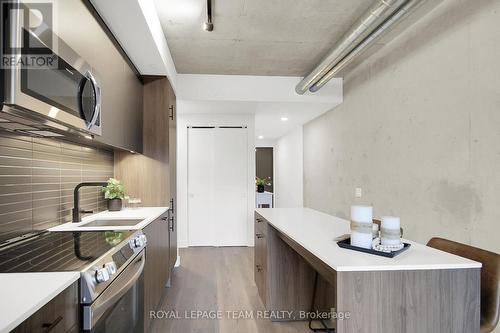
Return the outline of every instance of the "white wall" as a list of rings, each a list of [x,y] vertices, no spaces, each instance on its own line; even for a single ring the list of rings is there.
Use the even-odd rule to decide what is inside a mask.
[[[178,129],[177,181],[178,201],[178,241],[179,247],[188,247],[188,187],[187,162],[188,158],[187,151],[187,126],[247,126],[248,140],[248,209],[247,230],[248,246],[253,246],[254,242],[253,227],[253,211],[255,203],[255,165],[254,114],[183,114],[184,105],[182,100],[177,101],[178,117],[177,127]]]
[[[373,204],[376,216],[396,214],[401,217],[406,237],[426,244],[430,237],[439,236],[498,252],[500,248],[498,227],[499,223],[500,156],[498,146],[500,139],[500,61],[500,0],[466,1],[444,0],[441,4],[345,78],[343,104],[304,126],[304,197],[306,206],[342,217],[349,217],[349,207],[354,200],[354,187],[363,187],[363,202]]]
[[[301,125],[276,141],[274,148],[274,159],[275,181],[274,185],[275,197],[275,207],[280,208],[299,207],[303,207],[303,128]]]

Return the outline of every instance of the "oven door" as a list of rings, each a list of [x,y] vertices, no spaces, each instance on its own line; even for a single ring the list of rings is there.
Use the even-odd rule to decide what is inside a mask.
[[[144,249],[120,274],[102,293],[92,304],[83,306],[83,330],[86,332],[143,332],[144,326],[144,312],[143,297],[144,293],[143,278],[143,271],[145,262]]]
[[[24,116],[31,116],[36,120],[41,118],[58,123],[85,133],[101,135],[101,91],[95,70],[61,39],[56,36],[49,27],[42,34],[36,35],[22,26],[21,11],[16,11],[6,28],[6,38],[10,40],[11,44],[17,46],[15,50],[16,56],[20,61],[6,70],[5,103],[18,111],[24,111]],[[25,39],[29,39],[29,45],[37,45],[37,51],[44,55],[32,62],[28,61],[32,55],[22,46]],[[51,42],[47,40],[50,34]]]

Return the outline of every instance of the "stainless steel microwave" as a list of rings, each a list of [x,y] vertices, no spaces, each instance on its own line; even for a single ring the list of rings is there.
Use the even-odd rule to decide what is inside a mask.
[[[3,50],[3,103],[1,112],[20,118],[29,120],[32,125],[42,125],[48,128],[94,135],[101,135],[102,122],[101,111],[101,90],[98,76],[93,68],[52,31],[48,24],[41,23],[36,31],[23,26],[25,9],[22,1],[18,1],[16,10],[11,10],[7,19],[4,13],[3,18],[3,35],[9,48],[9,55]],[[4,66],[9,59],[13,60],[11,66]]]

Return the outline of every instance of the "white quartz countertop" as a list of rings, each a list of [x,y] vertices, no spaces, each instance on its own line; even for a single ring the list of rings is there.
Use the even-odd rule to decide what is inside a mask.
[[[376,271],[399,270],[424,270],[447,269],[481,268],[481,263],[447,253],[421,244],[406,240],[411,246],[408,250],[393,258],[388,258],[340,248],[333,239],[339,236],[350,233],[350,222],[344,219],[339,218],[307,208],[262,208],[255,211],[266,219],[275,228],[292,239],[325,263],[337,271]],[[404,220],[402,226],[404,227]]]
[[[50,272],[46,273],[0,273],[0,332],[8,332],[12,330],[46,304],[74,282],[78,280],[80,276],[80,272]]]
[[[139,230],[145,228],[150,223],[166,212],[170,208],[166,207],[144,207],[140,208],[126,208],[116,212],[105,211],[83,217],[81,223],[74,223],[70,222],[49,229],[49,231],[91,231],[114,230]],[[142,221],[135,225],[131,226],[99,226],[85,227],[86,224],[99,219],[114,219],[118,220],[123,219],[142,219]]]

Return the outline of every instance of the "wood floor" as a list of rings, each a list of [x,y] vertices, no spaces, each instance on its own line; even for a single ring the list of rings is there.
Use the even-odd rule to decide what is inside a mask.
[[[175,268],[172,280],[172,288],[167,288],[160,310],[164,311],[169,316],[176,315],[179,319],[154,319],[151,328],[151,332],[158,333],[251,333],[255,332],[270,333],[286,333],[309,332],[306,322],[272,322],[268,319],[256,318],[258,311],[263,311],[264,307],[259,298],[254,281],[253,262],[253,248],[239,247],[225,247],[221,248],[205,247],[196,247],[180,250],[181,262],[181,267]],[[186,318],[186,310],[190,317],[197,317],[191,311],[199,311],[222,311],[222,319],[192,319]],[[228,315],[227,311],[249,311],[253,314],[253,318],[241,318],[242,312]],[[201,316],[209,314],[209,312],[202,312]]]

